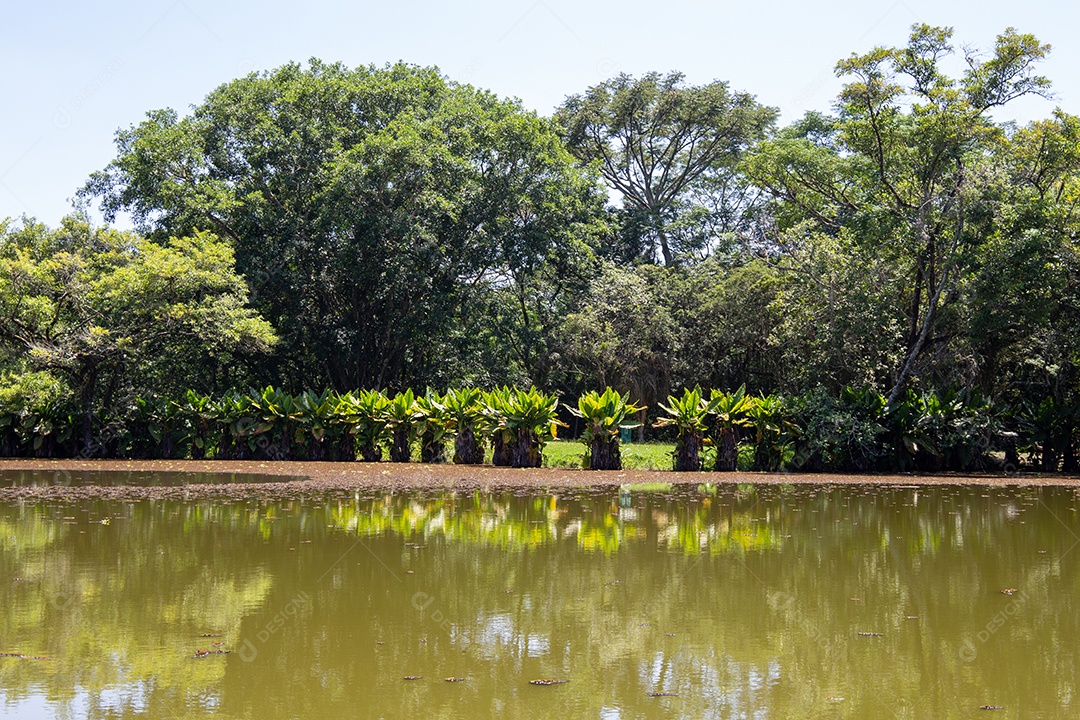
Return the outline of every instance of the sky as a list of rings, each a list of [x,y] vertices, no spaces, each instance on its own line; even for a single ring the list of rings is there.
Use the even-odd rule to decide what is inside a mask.
[[[842,82],[832,72],[837,60],[879,45],[903,45],[913,22],[953,27],[958,48],[990,49],[998,33],[1011,26],[1054,46],[1040,70],[1054,82],[1055,99],[1026,98],[998,113],[998,119],[1025,122],[1049,116],[1055,107],[1080,115],[1080,4],[1074,0],[1021,2],[950,0],[771,2],[524,0],[465,2],[348,2],[332,0],[232,4],[213,0],[163,0],[9,3],[2,12],[4,31],[0,54],[0,218],[28,216],[54,226],[72,207],[71,200],[92,172],[104,168],[115,155],[114,132],[138,123],[148,111],[169,106],[184,115],[214,88],[234,78],[314,57],[355,66],[401,61],[439,67],[448,78],[521,99],[523,106],[548,115],[567,97],[620,73],[679,70],[695,85],[721,79],[781,110],[782,125],[810,110],[829,111]]]

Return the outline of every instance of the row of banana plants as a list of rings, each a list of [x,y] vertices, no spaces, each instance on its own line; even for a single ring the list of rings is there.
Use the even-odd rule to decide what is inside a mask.
[[[271,387],[214,398],[190,391],[179,401],[156,397],[138,398],[123,413],[99,417],[91,446],[80,445],[77,430],[80,419],[74,406],[0,407],[0,455],[44,457],[119,457],[141,459],[172,458],[256,460],[381,461],[387,451],[392,462],[408,462],[418,445],[422,462],[446,462],[446,446],[453,437],[453,462],[473,465],[484,461],[486,443],[493,445],[495,465],[540,467],[544,442],[555,436],[559,425],[557,396],[539,391],[504,388],[488,391],[469,388],[417,395],[411,390],[390,395],[379,390],[305,392],[295,395]]]
[[[95,424],[92,442],[86,444],[76,403],[55,394],[31,403],[14,396],[0,396],[0,457],[85,457],[379,461],[407,462],[417,451],[422,462],[482,463],[490,445],[494,465],[540,467],[544,445],[562,426],[558,396],[536,390],[467,388],[417,394],[410,390],[393,394],[375,390],[289,393],[270,387],[213,398],[190,391],[180,400],[152,397],[139,398],[119,412],[102,413]],[[968,470],[1032,467],[1047,471],[1076,472],[1080,406],[1065,406],[1051,400],[1006,409],[960,393],[908,393],[891,406],[876,391],[845,389],[837,396],[820,391],[801,396],[751,395],[743,388],[732,391],[691,388],[658,404],[652,425],[676,440],[672,466],[678,470],[701,470],[710,457],[712,470],[729,471],[748,465],[757,470],[829,471]],[[579,420],[587,468],[621,469],[620,434],[642,425],[647,409],[609,388],[582,394],[574,405],[563,405],[563,418]]]
[[[869,389],[846,388],[836,397],[820,391],[800,396],[752,396],[742,387],[735,392],[694,388],[669,398],[654,426],[673,428],[676,434],[675,470],[702,470],[705,447],[715,447],[713,469],[726,472],[737,469],[741,446],[752,449],[752,470],[818,472],[1017,470],[1025,466],[1047,471],[1078,472],[1077,447],[1080,436],[1080,406],[1065,406],[1048,399],[1036,406],[1026,404],[1006,409],[980,398],[953,392],[942,394],[909,391],[890,407],[885,397]]]

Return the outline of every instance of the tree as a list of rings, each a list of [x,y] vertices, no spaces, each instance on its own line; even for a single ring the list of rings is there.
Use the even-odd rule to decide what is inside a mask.
[[[276,340],[272,327],[247,306],[247,291],[243,278],[235,273],[232,249],[207,231],[157,244],[130,233],[91,227],[85,219],[72,215],[55,231],[33,221],[2,228],[0,235],[0,345],[35,371],[45,371],[66,380],[79,402],[82,454],[94,455],[93,422],[98,401],[109,407],[125,387],[153,377],[156,392],[176,391],[192,382],[195,369],[216,358],[230,361],[237,355],[267,352]]]
[[[274,371],[282,379],[308,386],[318,379],[337,387],[425,385],[450,350],[479,351],[451,330],[460,323],[472,326],[486,318],[480,311],[491,292],[526,284],[551,255],[577,255],[602,204],[597,181],[577,168],[554,124],[512,102],[446,79],[435,69],[404,65],[352,68],[312,60],[307,68],[294,64],[222,84],[185,118],[170,110],[153,111],[142,124],[117,133],[118,157],[88,182],[83,195],[99,197],[108,216],[125,209],[154,237],[208,226],[230,240],[258,307],[282,333],[284,350]]]
[[[712,239],[709,223],[720,223],[724,228],[737,224],[738,211],[750,192],[734,173],[734,165],[743,152],[764,134],[776,117],[776,110],[758,104],[750,94],[730,92],[727,83],[716,81],[700,87],[687,86],[681,73],[663,75],[653,72],[639,79],[623,74],[566,99],[555,117],[563,124],[569,146],[582,163],[595,164],[612,189],[621,195],[628,221],[643,238],[648,255],[658,251],[667,267],[675,264],[681,255],[705,248]],[[700,195],[708,200],[695,202]]]
[[[629,271],[605,262],[575,310],[564,317],[557,344],[559,357],[572,385],[579,387],[617,387],[625,390],[631,398],[640,398],[644,405],[654,405],[670,392],[672,355],[675,341],[673,320],[656,286],[662,278],[665,268],[644,267]]]
[[[838,76],[850,78],[838,98],[839,116],[833,120],[814,115],[762,146],[749,165],[751,176],[787,206],[778,215],[781,233],[802,221],[830,236],[849,228],[863,258],[872,256],[890,262],[899,272],[893,291],[903,299],[904,330],[901,362],[891,373],[890,406],[902,395],[928,351],[948,343],[952,337],[942,326],[943,315],[961,299],[957,289],[971,268],[973,254],[985,239],[992,209],[987,202],[984,166],[1004,135],[989,113],[1024,95],[1047,95],[1049,82],[1033,70],[1050,48],[1010,28],[998,37],[992,54],[985,60],[971,51],[964,54],[969,68],[959,80],[943,75],[940,63],[953,52],[950,29],[915,25],[906,48],[878,48],[839,62],[836,69]]]

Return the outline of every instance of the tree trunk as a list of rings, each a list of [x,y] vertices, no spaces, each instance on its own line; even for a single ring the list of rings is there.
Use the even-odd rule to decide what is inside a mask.
[[[482,445],[479,441],[473,428],[466,427],[460,430],[455,439],[455,452],[453,460],[454,464],[481,464],[483,461],[484,450]]]
[[[701,458],[700,453],[702,442],[701,437],[695,433],[682,436],[677,440],[674,456],[674,471],[701,471]]]
[[[364,462],[380,462],[382,459],[382,448],[376,443],[371,443],[369,444],[365,444],[360,447],[360,456]]]
[[[512,450],[509,443],[506,442],[504,435],[502,431],[496,431],[492,439],[493,447],[493,465],[498,466],[512,466]]]
[[[620,447],[618,437],[607,440],[598,437],[593,440],[590,450],[590,470],[622,470]]]
[[[512,466],[518,468],[534,467],[538,468],[542,466],[542,455],[540,451],[538,439],[530,432],[519,428],[517,437],[512,448]]]
[[[444,443],[440,440],[436,440],[433,433],[426,431],[421,435],[421,461],[425,463],[441,463],[445,462],[445,448]]]
[[[92,367],[84,375],[80,390],[81,431],[82,439],[82,448],[78,451],[82,458],[94,457],[95,451],[93,439],[93,396],[96,383],[97,369]]]
[[[735,432],[734,428],[723,428],[720,433],[719,444],[716,464],[713,470],[720,471],[725,471],[729,472],[737,469],[738,451]]]
[[[411,454],[410,441],[410,428],[402,428],[394,431],[391,450],[391,461],[400,463],[409,462]]]
[[[335,449],[335,457],[336,461],[352,462],[356,461],[357,457],[356,440],[355,436],[349,432],[345,432],[339,440]]]

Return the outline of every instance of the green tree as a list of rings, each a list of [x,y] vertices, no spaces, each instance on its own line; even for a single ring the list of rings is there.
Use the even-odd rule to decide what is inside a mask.
[[[446,79],[435,69],[403,65],[350,68],[313,60],[307,68],[296,64],[234,80],[216,89],[186,118],[169,109],[150,113],[143,123],[118,133],[116,160],[87,183],[83,195],[98,197],[107,216],[129,210],[144,229],[156,236],[210,226],[234,244],[239,269],[247,276],[257,306],[283,334],[282,352],[275,371],[281,380],[305,385],[320,377],[335,387],[424,385],[440,371],[447,355],[481,352],[475,335],[454,335],[455,324],[473,328],[486,322],[486,298],[510,287],[527,287],[550,256],[578,257],[602,202],[597,182],[577,168],[555,125],[513,102]],[[511,314],[517,330],[532,319]]]
[[[776,110],[759,104],[750,94],[729,91],[727,83],[717,81],[701,86],[688,86],[681,72],[664,75],[653,72],[636,79],[624,73],[565,100],[556,116],[566,129],[567,142],[577,157],[587,164],[595,164],[611,188],[621,195],[632,233],[640,235],[647,256],[660,255],[665,265],[673,266],[682,255],[702,250],[712,242],[717,232],[735,226],[752,193],[734,172],[735,162],[763,134],[776,118]]]
[[[950,29],[916,25],[905,48],[877,48],[837,63],[837,75],[850,79],[838,98],[839,116],[834,119],[812,116],[762,146],[748,166],[752,177],[784,203],[777,217],[781,234],[802,223],[829,236],[848,228],[857,250],[854,262],[863,264],[873,257],[888,262],[897,272],[888,289],[902,299],[903,327],[900,362],[890,371],[889,405],[899,398],[930,351],[948,342],[947,316],[960,299],[958,288],[971,270],[973,255],[986,238],[991,209],[987,199],[985,167],[1005,135],[990,113],[1024,95],[1046,95],[1050,82],[1033,70],[1050,49],[1032,37],[1009,28],[998,37],[992,53],[985,59],[970,51],[966,55],[968,69],[960,79],[944,75],[941,64],[953,51]]]
[[[198,359],[204,364],[268,350],[276,340],[272,327],[247,306],[247,290],[243,278],[235,273],[232,249],[207,231],[156,243],[129,233],[92,227],[82,217],[67,217],[56,231],[32,221],[4,228],[0,236],[0,341],[7,351],[22,358],[31,369],[48,372],[66,381],[79,401],[82,453],[94,454],[93,424],[97,402],[113,408],[121,392],[148,380],[168,379],[174,389],[192,382],[192,361]],[[169,387],[154,387],[161,393]]]

